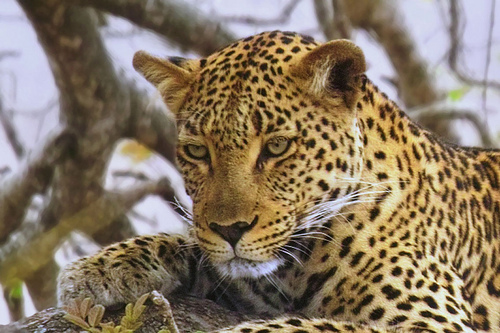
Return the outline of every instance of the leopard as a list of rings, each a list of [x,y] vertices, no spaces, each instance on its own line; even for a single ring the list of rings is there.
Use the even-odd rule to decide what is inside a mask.
[[[112,245],[66,266],[58,279],[58,298],[61,305],[86,297],[106,306],[129,302],[154,289],[168,295],[174,293],[209,299],[224,307],[261,318],[220,330],[233,333],[309,332],[500,332],[500,150],[452,145],[417,124],[366,77],[367,64],[363,50],[347,39],[321,43],[299,33],[271,31],[241,39],[205,58],[158,57],[141,50],[134,55],[133,66],[157,90],[177,123],[177,163],[193,205],[189,235],[166,234],[144,235]]]

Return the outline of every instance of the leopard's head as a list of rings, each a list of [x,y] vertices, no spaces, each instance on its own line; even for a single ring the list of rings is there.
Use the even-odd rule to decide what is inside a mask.
[[[361,134],[356,115],[356,106],[363,90],[365,63],[362,51],[349,41],[339,40],[320,45],[309,37],[287,32],[267,32],[238,41],[204,59],[190,60],[179,58],[160,59],[141,51],[134,56],[134,67],[159,90],[166,104],[176,117],[178,130],[177,162],[182,171],[187,191],[193,201],[194,233],[200,246],[219,270],[233,277],[266,275],[293,256],[291,243],[313,224],[310,214],[320,214],[314,208],[326,200],[340,208],[345,197],[352,189],[352,181],[360,178],[363,151]]]

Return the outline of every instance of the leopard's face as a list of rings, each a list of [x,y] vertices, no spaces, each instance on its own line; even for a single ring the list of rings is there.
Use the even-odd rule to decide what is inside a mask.
[[[170,86],[166,86],[167,79],[148,76],[148,69],[141,69],[147,78],[158,86],[168,104],[176,115],[179,134],[177,157],[185,182],[186,188],[193,201],[194,232],[199,244],[214,265],[223,273],[234,277],[266,275],[286,261],[297,259],[292,255],[294,244],[321,216],[330,214],[342,206],[342,201],[353,189],[352,184],[360,175],[362,163],[362,140],[355,110],[359,78],[340,66],[354,66],[351,58],[336,60],[338,72],[329,65],[334,57],[323,57],[324,50],[309,38],[294,34],[274,32],[258,35],[238,42],[201,61],[171,60],[169,70],[180,71],[171,75]],[[334,202],[326,207],[317,205],[326,201]],[[189,76],[179,80],[178,75]]]

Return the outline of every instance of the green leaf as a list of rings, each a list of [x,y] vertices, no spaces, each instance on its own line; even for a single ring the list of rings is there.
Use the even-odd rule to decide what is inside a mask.
[[[470,87],[466,86],[463,87],[451,90],[448,92],[448,96],[451,101],[455,102],[459,101],[470,91]]]
[[[21,280],[16,279],[10,286],[9,297],[11,299],[21,299],[23,298],[23,294],[22,285],[23,284]]]

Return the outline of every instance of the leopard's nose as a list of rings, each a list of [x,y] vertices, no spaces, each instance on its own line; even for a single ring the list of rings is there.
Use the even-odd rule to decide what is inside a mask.
[[[232,224],[228,226],[219,224],[215,222],[209,223],[209,228],[213,231],[221,236],[225,240],[234,248],[245,232],[251,229],[257,223],[257,217],[250,223],[243,221],[239,221]]]

